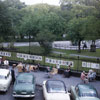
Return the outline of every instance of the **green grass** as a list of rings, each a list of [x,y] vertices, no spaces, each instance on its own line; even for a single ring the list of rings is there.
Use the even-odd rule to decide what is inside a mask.
[[[47,55],[50,56],[61,58],[61,57],[64,58],[62,57],[68,58],[77,59],[77,56],[72,56],[69,54],[74,54],[88,56],[100,57],[100,49],[97,49],[96,52],[91,52],[88,50],[81,50],[81,54],[80,52],[79,54],[77,50],[68,50],[56,49],[52,49],[52,51],[55,51],[64,53],[66,54],[60,54],[62,55],[58,54],[52,53]],[[41,55],[43,55],[44,49],[40,47],[36,46],[33,47],[32,45],[29,49],[29,47],[17,47],[18,52],[27,53]],[[88,60],[88,59],[92,61],[95,60],[95,61],[98,59],[92,58],[91,59],[89,58],[80,57],[80,59]]]
[[[30,46],[30,48],[25,46],[21,47],[16,47],[19,52],[27,53],[36,54],[42,54],[44,51],[44,49],[40,47],[36,46],[32,47],[34,46]]]
[[[96,52],[91,52],[88,50],[81,50],[81,53],[78,53],[77,50],[66,50],[56,49],[52,49],[55,51],[66,53],[66,56],[70,56],[70,54],[75,54],[88,56],[100,57],[100,49],[96,49]]]

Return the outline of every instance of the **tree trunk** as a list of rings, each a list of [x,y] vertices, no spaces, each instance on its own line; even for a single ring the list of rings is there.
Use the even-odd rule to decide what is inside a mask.
[[[78,53],[82,52],[81,51],[81,47],[80,49],[81,44],[81,40],[79,40],[78,43]]]
[[[96,49],[95,40],[92,40],[91,49],[90,47],[90,52],[96,52]]]

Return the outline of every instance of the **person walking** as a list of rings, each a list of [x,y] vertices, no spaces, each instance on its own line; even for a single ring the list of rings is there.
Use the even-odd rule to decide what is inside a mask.
[[[14,67],[12,67],[11,72],[12,80],[12,84],[14,84],[15,80],[15,74]]]

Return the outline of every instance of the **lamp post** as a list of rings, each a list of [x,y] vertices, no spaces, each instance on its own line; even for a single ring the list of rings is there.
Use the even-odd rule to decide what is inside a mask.
[[[30,53],[30,31],[29,33],[29,55]]]
[[[29,33],[29,56],[30,54],[30,31]],[[29,63],[30,65],[30,61],[29,59]]]

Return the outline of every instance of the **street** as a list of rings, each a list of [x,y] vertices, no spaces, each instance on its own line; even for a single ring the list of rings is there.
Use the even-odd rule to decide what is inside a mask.
[[[9,88],[9,89],[6,93],[2,92],[0,92],[0,100],[16,100],[16,97],[15,99],[12,95],[13,86],[12,84]],[[36,96],[34,98],[30,98],[30,100],[44,100],[43,97],[42,91],[42,87],[38,86],[36,86]],[[25,99],[26,98],[17,98],[17,99],[18,100],[29,100],[29,98]]]
[[[56,80],[60,80],[64,81],[65,85],[66,85],[66,89],[68,90],[71,88],[69,87],[73,85],[74,86],[75,86],[80,83],[81,83],[81,81],[79,77],[75,77],[71,76],[70,78],[66,78],[62,76],[64,75],[58,74],[56,75],[51,78],[47,78],[46,74],[47,76],[47,73],[42,71],[37,71],[39,72],[32,72],[33,74],[36,78],[36,94],[34,98],[29,98],[31,99],[27,98],[29,99],[22,98],[18,98],[18,100],[44,100],[42,90],[42,84],[44,80],[52,80],[50,79]],[[0,100],[16,100],[12,95],[13,85],[11,85],[6,93],[0,92]],[[100,81],[96,81],[88,83],[92,85],[97,89],[97,91],[100,99]]]

